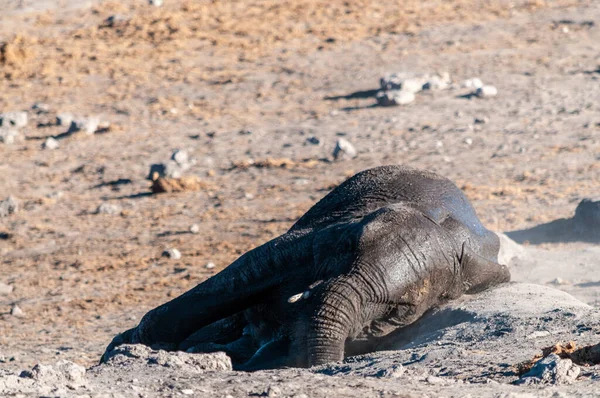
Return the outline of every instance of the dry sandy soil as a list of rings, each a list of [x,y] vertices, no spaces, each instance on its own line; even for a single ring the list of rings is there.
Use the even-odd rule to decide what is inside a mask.
[[[242,253],[282,233],[319,198],[356,171],[383,164],[403,164],[435,171],[455,181],[471,200],[485,225],[524,244],[522,256],[510,262],[514,280],[562,289],[596,309],[600,306],[600,243],[595,237],[555,233],[546,240],[536,226],[572,216],[580,200],[600,196],[600,3],[591,0],[529,1],[350,1],[324,0],[166,1],[163,7],[150,6],[144,1],[64,1],[0,0],[0,112],[27,111],[30,119],[13,144],[0,144],[0,201],[11,195],[19,201],[19,212],[0,219],[0,282],[12,286],[14,291],[0,296],[0,368],[8,372],[66,359],[88,367],[94,365],[113,335],[134,325],[146,311],[192,287],[222,269]],[[296,378],[310,385],[309,396],[352,395],[355,388],[363,388],[366,395],[383,396],[401,393],[463,395],[465,386],[446,389],[415,376],[410,383],[383,384],[379,381],[357,381],[357,375],[329,376],[315,383],[311,372],[291,370],[250,376],[230,372],[201,394],[222,393],[229,379],[247,386],[227,393],[234,395],[264,394],[251,385],[275,378]],[[416,102],[404,107],[377,107],[374,96],[381,76],[389,72],[422,73],[448,72],[454,83],[448,90],[417,93]],[[152,194],[146,177],[151,164],[168,160],[175,149],[185,149],[197,161],[187,173],[202,180],[200,191]],[[473,395],[532,392],[525,387],[505,387],[518,376],[489,370],[490,383],[482,384],[475,365],[463,379],[475,382]],[[67,128],[54,123],[57,113],[99,117],[105,124],[94,134],[66,134]],[[522,361],[555,339],[539,342],[515,334],[511,343],[521,345],[499,361],[510,366]],[[473,98],[460,82],[475,76],[499,88],[496,98]],[[582,335],[570,335],[566,320],[556,338],[581,340],[582,345],[600,342],[596,320],[588,321],[595,326]],[[331,153],[340,136],[354,143],[358,158],[333,161]],[[594,369],[568,393],[592,394]],[[86,394],[97,395],[110,377],[96,369],[99,382]],[[103,202],[119,206],[117,214],[95,214]],[[160,256],[167,247],[182,251],[178,261]],[[47,137],[57,137],[60,147],[54,150],[41,149]],[[388,355],[409,366],[403,350]],[[125,379],[122,394],[138,396]],[[32,110],[35,103],[48,104],[47,112]],[[10,315],[14,304],[23,309],[24,316]],[[283,395],[302,394],[302,382],[293,389]],[[187,232],[194,222],[201,228],[197,235]],[[162,394],[158,387],[143,394]],[[306,141],[317,136],[318,146]]]

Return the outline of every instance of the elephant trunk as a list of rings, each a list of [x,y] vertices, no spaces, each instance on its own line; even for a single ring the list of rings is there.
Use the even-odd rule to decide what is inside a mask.
[[[284,235],[245,254],[221,272],[180,296],[146,314],[134,332],[130,342],[151,345],[158,343],[179,344],[190,335],[205,326],[251,307],[268,291],[282,282],[286,276],[286,268],[295,263],[310,263],[312,243],[310,235],[301,237]]]
[[[314,366],[343,360],[346,340],[357,321],[362,300],[356,288],[351,285],[352,280],[345,280],[329,284],[324,290],[311,320],[307,338],[308,358],[308,366]]]

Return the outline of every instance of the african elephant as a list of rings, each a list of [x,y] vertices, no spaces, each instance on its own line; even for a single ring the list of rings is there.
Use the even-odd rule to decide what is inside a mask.
[[[382,166],[358,173],[333,190],[307,212],[284,234],[244,254],[221,272],[180,296],[148,312],[137,326],[117,336],[108,347],[103,359],[115,346],[126,343],[138,343],[170,349],[197,352],[225,351],[232,358],[235,369],[252,370],[290,366],[305,367],[341,360],[346,356],[372,350],[380,338],[417,320],[425,311],[464,294],[476,293],[510,279],[508,268],[497,263],[499,238],[482,225],[471,205],[458,187],[449,180],[430,172],[398,166]]]

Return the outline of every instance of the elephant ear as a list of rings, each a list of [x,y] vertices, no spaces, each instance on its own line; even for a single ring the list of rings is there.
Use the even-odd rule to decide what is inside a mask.
[[[462,279],[466,294],[475,294],[483,291],[493,286],[510,281],[510,273],[506,265],[502,265],[481,256],[468,247],[466,241],[462,247],[462,252],[460,257],[460,261],[462,272]]]

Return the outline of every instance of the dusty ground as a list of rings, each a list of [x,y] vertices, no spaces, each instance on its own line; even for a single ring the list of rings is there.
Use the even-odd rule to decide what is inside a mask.
[[[20,212],[0,219],[0,282],[14,286],[13,292],[0,298],[0,367],[11,370],[29,368],[36,363],[68,359],[89,367],[94,364],[113,335],[134,325],[147,310],[193,286],[223,268],[243,252],[279,234],[331,188],[358,170],[382,164],[399,163],[433,170],[450,178],[463,188],[488,228],[505,232],[522,230],[572,215],[579,200],[600,195],[600,5],[593,1],[444,1],[352,2],[309,0],[295,1],[166,1],[165,7],[149,7],[146,2],[6,1],[0,1],[0,111],[29,110],[29,122],[13,145],[0,144],[0,201],[11,194],[20,201]],[[518,280],[561,288],[595,307],[599,306],[598,242],[566,242],[538,243],[537,267],[512,268]],[[388,72],[429,73],[447,71],[457,84],[446,91],[420,93],[412,105],[394,108],[374,107],[378,78]],[[187,149],[197,162],[187,174],[199,176],[208,188],[195,192],[151,195],[146,177],[151,164],[166,160],[175,148]],[[111,125],[90,137],[84,134],[62,135],[67,128],[53,124],[60,111],[80,116],[96,115]],[[474,76],[498,87],[499,96],[485,100],[464,96],[470,92],[459,83]],[[360,155],[354,160],[332,161],[331,152],[339,136],[354,143]],[[122,207],[119,214],[93,214],[98,206],[106,202]],[[163,249],[178,248],[184,256],[178,262],[161,257]],[[51,135],[60,138],[58,150],[42,150],[42,142]],[[30,109],[37,101],[49,105],[49,112],[38,114]],[[24,318],[9,315],[15,303],[25,312]],[[266,160],[288,158],[284,168]],[[192,223],[200,225],[200,234],[187,233]],[[251,159],[265,167],[240,167]],[[311,135],[320,139],[320,146],[306,143]],[[113,25],[105,21],[112,15],[120,16]],[[566,284],[550,284],[558,276]]]

